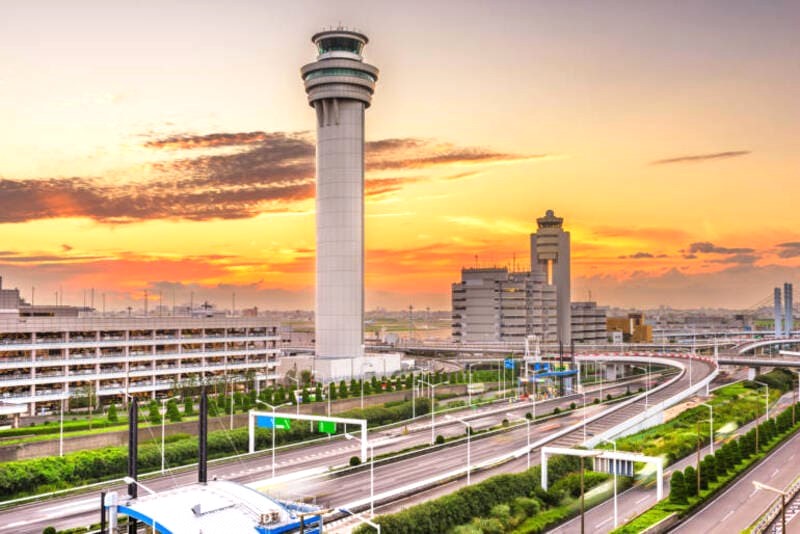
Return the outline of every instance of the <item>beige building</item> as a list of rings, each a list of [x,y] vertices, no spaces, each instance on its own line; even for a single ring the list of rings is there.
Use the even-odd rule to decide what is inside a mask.
[[[586,301],[571,303],[571,334],[573,342],[578,343],[598,344],[607,342],[606,317],[606,309],[597,306],[596,302]]]
[[[630,313],[625,317],[610,317],[606,319],[607,332],[621,332],[623,336],[623,341],[633,343],[652,343],[653,339],[653,335],[652,326],[645,324],[645,317],[643,313]]]

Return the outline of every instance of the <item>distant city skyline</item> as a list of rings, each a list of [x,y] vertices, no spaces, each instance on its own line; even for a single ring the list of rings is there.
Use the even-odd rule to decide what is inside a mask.
[[[238,308],[312,309],[314,298],[314,120],[303,93],[298,66],[315,59],[308,35],[337,23],[364,30],[371,38],[365,60],[381,66],[381,91],[376,95],[367,128],[366,307],[448,309],[451,283],[464,265],[528,267],[528,235],[536,230],[536,218],[549,208],[568,221],[572,240],[572,299],[625,307],[750,307],[771,302],[772,287],[800,279],[800,217],[794,205],[800,191],[797,103],[800,7],[796,2],[721,1],[700,3],[568,2],[406,2],[400,10],[396,2],[229,2],[174,2],[139,5],[83,0],[68,3],[45,1],[4,3],[0,9],[0,56],[6,68],[0,78],[0,267],[5,287],[19,287],[27,300],[34,285],[37,303],[51,303],[61,287],[67,304],[82,304],[83,290],[106,294],[109,309],[138,304],[162,290],[165,304],[188,302],[189,292],[227,308],[234,291]]]

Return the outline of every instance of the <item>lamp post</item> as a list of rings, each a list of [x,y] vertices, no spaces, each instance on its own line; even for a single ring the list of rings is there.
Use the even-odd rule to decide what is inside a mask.
[[[363,411],[364,407],[364,382],[365,378],[364,373],[364,366],[367,365],[374,370],[374,368],[371,362],[365,362],[361,362],[360,372],[361,392],[361,396],[360,407]]]
[[[300,402],[298,401],[298,397],[296,391],[294,395],[295,396],[296,412],[297,415],[299,415],[299,410]],[[288,378],[293,381],[297,384],[296,388],[300,390],[300,384],[299,380],[291,376],[287,375],[287,379]],[[362,404],[362,409],[363,407],[363,402]],[[302,391],[301,389],[301,393],[302,395]]]
[[[781,532],[786,533],[786,505],[785,500],[787,493],[767,485],[754,480],[753,484],[756,490],[764,490],[772,492],[780,495],[781,497],[782,528]]]
[[[530,469],[530,455],[531,451],[530,444],[530,426],[531,420],[526,417],[521,417],[515,414],[508,412],[506,415],[517,420],[524,420],[527,426],[526,431],[527,429],[527,469]]]
[[[179,397],[175,396],[169,398],[161,399],[161,403],[162,407],[161,412],[161,472],[163,475],[165,471],[165,431],[166,409],[166,403]]]
[[[467,441],[467,485],[471,485],[471,442],[470,440],[472,431],[470,425],[466,422],[461,419],[456,418],[448,415],[445,419],[457,421],[462,424],[466,427]]]
[[[374,446],[373,442],[367,441],[365,444],[370,450],[370,517],[374,517]],[[361,439],[348,433],[345,433],[345,438],[349,440],[355,440],[359,442],[359,443],[363,443]]]
[[[271,430],[272,446],[272,463],[271,478],[274,479],[275,477],[275,444],[276,418],[275,416],[277,408],[289,405],[291,403],[286,403],[278,405],[272,405],[256,398],[256,402],[266,406],[271,409],[272,413],[273,426]]]
[[[64,401],[69,397],[61,397],[60,402],[59,430],[59,457],[63,457],[63,434],[64,412]]]
[[[582,411],[583,419],[583,443],[585,443],[587,439],[586,418],[586,393],[587,392],[583,391],[581,393],[583,397],[583,407]]]
[[[707,403],[700,403],[700,405],[708,407],[710,411],[710,452],[713,456],[714,452],[714,435],[713,412],[713,406]]]
[[[435,384],[420,379],[420,382],[429,386],[431,393],[430,397],[431,401],[430,407],[431,415],[431,445],[435,445],[435,411],[434,407],[435,401],[435,388],[439,386],[447,384],[449,382],[443,382]]]
[[[375,523],[347,509],[343,508],[339,508],[339,511],[351,515],[356,518],[362,523],[366,524],[376,529],[377,534],[381,534],[381,528],[380,524]]]
[[[765,409],[766,419],[769,420],[769,385],[763,382],[757,381],[758,380],[753,380],[754,383],[765,387],[766,388],[765,395]]]
[[[618,525],[618,515],[617,492],[617,466],[618,466],[616,457],[612,460],[613,480],[614,504],[614,528],[616,529]],[[600,438],[600,440],[607,443],[612,444],[614,453],[616,453],[617,449],[615,440]]]
[[[468,405],[471,409],[472,406],[471,394],[471,381],[472,377],[471,372],[471,368],[472,362],[468,362],[466,365],[468,374],[468,389],[467,387],[468,395]]]

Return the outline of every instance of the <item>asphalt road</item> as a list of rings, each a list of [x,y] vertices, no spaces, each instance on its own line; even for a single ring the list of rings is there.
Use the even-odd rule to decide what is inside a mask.
[[[369,495],[368,470],[307,485],[291,477],[293,473],[306,480],[312,472],[324,472],[331,466],[345,465],[351,456],[360,454],[360,443],[337,437],[315,444],[282,450],[276,453],[276,484],[269,485],[272,464],[270,451],[223,463],[210,463],[208,476],[245,483],[263,481],[273,497],[298,500],[315,496],[317,501],[340,505],[357,498]],[[99,522],[99,490],[93,492],[36,502],[15,507],[0,513],[0,533],[40,534],[47,525],[61,529]],[[375,477],[384,479],[386,485],[394,485],[417,478],[425,478],[435,471],[465,465],[466,444],[438,450],[401,462],[399,468],[393,467],[396,463],[376,462]],[[408,434],[402,427],[370,433],[369,440],[376,443],[376,455],[429,443],[431,439],[431,420],[427,416],[407,425]],[[531,407],[529,403],[516,402],[495,404],[476,409],[453,412],[452,416],[466,419],[478,429],[497,424],[511,412],[522,418]],[[472,443],[473,463],[498,454],[500,450],[523,446],[528,438],[524,425],[517,429],[491,438],[477,439]],[[197,477],[195,469],[140,480],[156,492],[196,482]],[[436,414],[436,433],[447,437],[465,434],[463,424]],[[583,397],[574,396],[537,403],[537,416],[551,413],[556,406],[563,408]],[[554,432],[568,424],[562,417],[553,422],[543,422],[532,426],[532,441],[543,436],[541,428],[549,428],[548,432]],[[606,386],[603,391],[618,394],[628,386]],[[125,495],[126,487],[120,484],[107,488]],[[567,421],[574,422],[583,415],[579,411],[567,417]],[[603,408],[600,406],[589,406],[587,414]]]

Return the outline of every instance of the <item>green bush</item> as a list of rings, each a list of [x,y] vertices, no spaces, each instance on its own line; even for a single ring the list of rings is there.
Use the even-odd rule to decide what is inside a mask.
[[[110,424],[118,423],[119,419],[116,406],[113,402],[109,407],[107,413],[107,419]]]
[[[351,456],[349,460],[349,464],[352,468],[361,464],[361,460],[359,456]]]
[[[437,435],[435,439],[435,443],[436,445],[440,445],[445,443],[445,439],[443,435]]]
[[[685,504],[688,502],[687,497],[687,489],[684,475],[680,470],[676,470],[672,475],[670,479],[670,493],[669,498],[671,503],[676,504]]]
[[[43,531],[42,534],[57,534],[57,532],[55,528],[51,526],[47,526]]]

